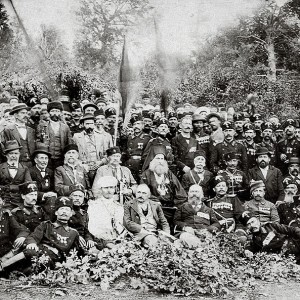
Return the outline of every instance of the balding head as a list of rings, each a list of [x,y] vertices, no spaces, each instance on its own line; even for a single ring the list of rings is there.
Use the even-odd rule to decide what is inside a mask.
[[[149,187],[145,184],[141,184],[137,187],[136,194],[136,198],[138,202],[142,203],[149,200],[151,193]]]

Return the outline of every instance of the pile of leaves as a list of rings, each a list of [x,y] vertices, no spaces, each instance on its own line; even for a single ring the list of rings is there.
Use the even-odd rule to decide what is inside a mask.
[[[156,248],[148,249],[141,248],[135,241],[124,241],[112,250],[101,251],[97,256],[89,255],[79,259],[73,251],[65,262],[57,264],[54,270],[44,267],[42,273],[40,268],[45,265],[45,258],[43,257],[36,261],[35,266],[40,271],[29,278],[32,283],[53,286],[61,285],[67,283],[80,283],[85,284],[93,282],[100,286],[102,290],[106,290],[119,284],[136,289],[153,290],[162,293],[174,293],[182,295],[230,295],[234,289],[247,290],[254,288],[256,279],[281,282],[288,280],[300,280],[300,267],[296,265],[292,257],[286,257],[282,255],[261,253],[250,259],[245,258],[242,246],[234,235],[219,234],[215,237],[203,236],[200,247],[193,250],[187,249],[178,244],[173,244],[165,240],[161,240]]]

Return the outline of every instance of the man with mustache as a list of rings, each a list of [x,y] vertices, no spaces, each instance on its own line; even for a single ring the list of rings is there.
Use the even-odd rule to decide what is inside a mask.
[[[300,143],[296,138],[294,133],[295,131],[296,125],[297,125],[295,120],[293,119],[288,119],[283,123],[283,127],[285,134],[285,138],[278,143],[278,167],[282,172],[285,176],[288,172],[288,163],[290,158],[293,157],[300,157]]]
[[[256,154],[256,159],[257,165],[253,168],[249,170],[248,175],[248,181],[254,180],[255,181],[262,180],[265,185],[265,199],[275,204],[278,201],[283,201],[284,197],[283,179],[281,171],[277,168],[269,164],[271,160],[271,155],[268,149],[263,147],[257,149]]]
[[[172,231],[173,225],[173,219],[176,208],[186,201],[186,193],[183,188],[176,176],[169,170],[168,164],[166,160],[165,151],[164,147],[154,147],[154,157],[150,163],[149,168],[142,173],[141,179],[141,183],[145,183],[149,186],[151,193],[155,200],[160,202],[162,206],[163,211],[167,219]]]
[[[261,124],[261,135],[262,141],[257,145],[260,147],[264,147],[268,149],[269,150],[271,159],[270,162],[271,165],[277,166],[278,161],[277,152],[277,145],[275,141],[274,143],[274,127],[273,123],[269,122],[265,122]]]
[[[193,126],[192,125],[192,119],[187,116],[183,117],[180,123],[181,133],[176,136],[172,139],[172,145],[174,156],[174,160],[176,164],[177,168],[176,174],[180,181],[183,175],[188,172],[193,168],[193,163],[195,152],[201,148],[198,142],[192,135]]]
[[[6,156],[7,162],[0,164],[0,178],[1,188],[3,193],[2,197],[5,202],[4,207],[8,209],[12,209],[18,207],[22,204],[22,200],[19,191],[19,185],[27,181],[32,181],[29,169],[21,163],[19,161],[20,155],[20,151],[21,147],[16,140],[10,140],[5,143],[4,154]]]
[[[215,232],[219,231],[221,227],[215,214],[213,210],[205,205],[203,202],[203,192],[201,186],[195,184],[189,187],[188,194],[188,201],[179,207],[176,211],[174,216],[175,232],[175,236],[177,235],[180,239],[185,244],[190,248],[192,248],[201,242],[196,235],[204,229],[210,232]]]
[[[261,126],[264,121],[261,115],[257,113],[254,114],[250,116],[250,120],[254,126],[255,130],[255,137],[254,139],[255,143],[260,143],[262,142],[262,138],[261,134],[262,134],[261,130]]]
[[[233,152],[240,156],[240,164],[239,169],[246,173],[248,169],[247,158],[247,154],[245,146],[241,143],[236,141],[234,138],[235,134],[234,125],[232,122],[227,121],[223,123],[222,128],[224,135],[224,142],[218,144],[212,147],[211,151],[210,164],[210,169],[216,174],[220,169],[225,169],[226,165],[224,163],[224,156],[226,153]]]
[[[65,147],[64,152],[64,162],[63,166],[56,168],[54,174],[54,188],[58,195],[63,196],[68,196],[70,192],[70,186],[76,184],[81,184],[85,189],[90,190],[90,183],[87,172],[82,163],[79,159],[79,152],[77,144],[70,144]]]
[[[48,166],[49,160],[51,156],[50,152],[47,151],[47,147],[40,145],[33,154],[33,158],[35,165],[29,169],[31,176],[32,180],[36,182],[38,188],[37,197],[37,203],[42,207],[46,214],[47,219],[52,220],[54,217],[55,201],[58,194],[54,192],[54,172]]]
[[[243,126],[245,122],[244,119],[244,115],[241,113],[236,113],[233,115],[233,119],[235,131],[235,140],[239,141],[243,141],[245,137],[244,136]]]
[[[299,191],[300,187],[300,158],[296,157],[292,157],[289,159],[288,170],[288,177],[287,175],[284,179],[288,178],[295,182]]]
[[[165,217],[162,209],[160,204],[154,201],[150,200],[151,193],[149,187],[145,184],[141,184],[137,187],[136,194],[136,198],[129,201],[125,203],[124,210],[124,225],[126,229],[134,235],[137,240],[141,241],[143,246],[148,247],[153,247],[158,243],[158,239],[159,229],[170,235],[170,228],[168,223]]]
[[[75,103],[71,105],[71,114],[72,118],[70,121],[70,130],[72,134],[73,135],[82,131],[82,125],[80,122],[80,120],[82,116],[83,115],[82,110],[80,105],[76,103]]]
[[[169,133],[168,120],[165,118],[160,118],[157,122],[157,130],[156,128],[157,135],[156,137],[151,139],[148,143],[143,153],[143,157],[144,163],[142,168],[142,172],[146,170],[148,167],[150,162],[153,158],[154,148],[158,146],[164,147],[166,151],[167,160],[170,167],[174,159],[173,151],[171,145],[170,141],[168,140],[167,135]]]
[[[258,147],[258,145],[254,142],[255,132],[254,127],[251,123],[247,123],[243,125],[244,136],[243,145],[245,146],[247,154],[248,168],[252,168],[256,165],[255,154]]]
[[[92,188],[93,194],[96,197],[100,195],[101,190],[99,187],[99,183],[104,176],[113,176],[118,180],[117,193],[120,197],[120,202],[122,203],[129,198],[135,193],[137,183],[133,177],[131,171],[126,167],[121,165],[121,152],[119,147],[112,147],[106,150],[108,162],[109,163],[98,168]]]
[[[252,199],[251,200],[246,202],[245,205],[245,209],[251,213],[254,216],[259,219],[261,224],[265,224],[267,222],[278,222],[280,221],[277,209],[276,208],[275,204],[272,203],[268,201],[264,198],[265,194],[265,185],[262,180],[257,180],[259,181],[254,181],[250,182],[250,193],[252,197]]]
[[[245,249],[245,257],[252,258],[254,253],[262,252],[273,253],[280,253],[284,247],[285,255],[295,255],[296,260],[299,265],[300,259],[300,228],[284,225],[282,225],[276,222],[268,222],[263,225],[258,218],[250,214],[249,216],[245,216],[244,223],[247,227],[250,234],[251,232],[251,238],[250,243],[247,243]]]
[[[208,125],[210,125],[210,129],[212,130],[210,137],[211,140],[213,144],[213,146],[215,146],[219,143],[222,143],[224,140],[224,136],[221,125],[222,125],[222,123],[220,115],[216,113],[210,113],[206,118]]]
[[[131,117],[130,122],[133,128],[134,132],[134,136],[132,137],[128,136],[126,156],[128,158],[126,159],[125,166],[129,168],[133,176],[138,184],[140,181],[140,176],[142,168],[144,162],[143,159],[144,155],[143,155],[147,145],[151,137],[147,134],[143,132],[144,124],[142,120],[142,116],[140,114],[136,114]]]
[[[202,187],[203,193],[207,199],[210,195],[210,184],[213,177],[212,173],[206,169],[206,157],[204,152],[200,151],[196,151],[195,153],[194,164],[194,168],[187,173],[184,174],[182,180],[182,185],[185,190],[188,191],[191,186],[196,184]]]
[[[223,176],[217,175],[213,180],[212,184],[214,192],[215,192],[216,196],[208,201],[208,206],[213,209],[219,222],[224,230],[228,232],[238,231],[243,229],[240,222],[245,213],[245,210],[240,200],[235,196],[230,198],[227,193],[228,189],[227,182]]]
[[[3,144],[8,141],[13,140],[17,140],[21,147],[20,150],[20,156],[19,161],[23,164],[28,167],[32,167],[31,156],[36,148],[35,135],[35,130],[27,125],[28,115],[28,107],[24,104],[18,104],[11,109],[10,114],[15,118],[14,124],[8,125],[1,134],[1,140]]]
[[[71,132],[69,126],[61,121],[63,108],[62,103],[58,101],[53,101],[55,102],[50,102],[47,106],[50,118],[50,122],[44,122],[39,124],[37,128],[37,142],[45,145],[49,149],[47,149],[51,154],[51,160],[48,165],[53,169],[59,166],[63,165],[63,149],[69,144],[73,143]]]
[[[88,172],[91,183],[93,181],[97,170],[103,164],[107,163],[106,155],[106,151],[111,145],[112,140],[103,139],[102,135],[95,131],[95,118],[93,114],[85,114],[80,121],[82,125],[83,129],[80,133],[74,134],[73,140],[78,147],[79,153],[79,159],[83,162],[84,166]]]
[[[167,138],[171,141],[176,135],[178,131],[178,117],[176,112],[169,112],[168,116],[168,120],[169,132],[167,135]]]

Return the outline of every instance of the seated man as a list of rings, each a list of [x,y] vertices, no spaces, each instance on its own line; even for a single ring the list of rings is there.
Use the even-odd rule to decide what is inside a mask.
[[[140,184],[137,188],[136,194],[136,198],[125,203],[124,212],[124,225],[126,229],[130,232],[140,241],[141,241],[143,246],[150,247],[155,246],[158,240],[158,229],[162,230],[168,234],[170,234],[170,230],[169,225],[165,217],[160,204],[156,202],[150,200],[150,195],[151,195],[149,187],[145,184]]]
[[[300,203],[299,195],[297,195],[298,191],[298,187],[297,183],[294,179],[290,177],[286,177],[283,182],[285,195],[284,201],[279,201],[276,203],[278,212],[280,218],[280,222],[281,224],[290,225],[291,222],[297,218],[297,212],[296,208]]]
[[[219,231],[221,227],[215,214],[213,210],[205,205],[202,201],[203,196],[203,192],[201,186],[194,184],[189,188],[188,195],[188,201],[182,205],[176,210],[174,218],[175,230],[175,235],[178,235],[181,240],[190,247],[199,244],[199,239],[197,238],[197,234],[200,230],[205,229],[210,232],[214,232]]]
[[[0,216],[1,214],[0,223],[0,270],[1,270],[5,262],[15,254],[18,250],[23,245],[26,238],[30,233],[28,229],[24,226],[18,223],[10,211],[3,208],[4,204],[4,201],[1,194],[0,199]]]
[[[59,197],[56,202],[56,209],[55,213],[57,218],[56,222],[46,221],[42,222],[26,239],[26,249],[6,261],[3,265],[6,267],[26,258],[29,263],[32,257],[39,256],[44,254],[48,259],[48,263],[50,267],[54,267],[56,262],[61,262],[69,253],[73,248],[78,249],[82,249],[79,240],[79,234],[76,230],[69,227],[68,223],[73,213],[73,204],[71,200],[66,197]]]
[[[45,213],[41,207],[36,205],[38,191],[36,182],[29,181],[24,183],[19,186],[20,193],[23,200],[23,206],[13,209],[12,212],[18,222],[28,228],[30,232],[33,232],[35,229],[41,222],[46,220],[46,216]]]
[[[155,148],[156,153],[150,164],[148,169],[142,173],[141,179],[141,183],[145,183],[150,189],[152,196],[156,197],[161,204],[164,214],[168,221],[172,232],[174,214],[177,206],[179,206],[186,201],[186,193],[180,183],[176,176],[169,170],[168,164],[166,160],[165,153],[163,148]]]
[[[111,147],[106,152],[107,154],[108,164],[100,167],[97,171],[92,188],[93,193],[95,197],[99,196],[99,181],[101,181],[103,176],[111,176],[115,177],[118,181],[118,190],[117,192],[120,196],[120,202],[122,203],[126,200],[132,196],[135,191],[137,184],[130,170],[126,167],[121,165],[121,152],[119,147]]]
[[[268,201],[264,198],[265,194],[265,186],[264,181],[260,180],[258,181],[254,181],[250,182],[250,192],[253,199],[245,203],[245,209],[251,213],[254,216],[259,219],[262,224],[264,224],[267,222],[278,222],[280,221],[277,209],[276,208],[275,204],[272,203]]]
[[[16,140],[11,140],[6,142],[5,146],[4,153],[8,161],[3,163],[0,166],[0,180],[1,188],[3,191],[3,199],[5,202],[5,208],[12,209],[22,205],[22,200],[20,196],[19,189],[19,184],[32,180],[30,174],[29,169],[19,161],[20,157],[20,151],[21,147]]]
[[[245,249],[245,255],[250,258],[254,255],[252,254],[262,251],[272,253],[278,253],[282,251],[283,245],[287,255],[294,254],[298,264],[300,261],[300,228],[290,226],[282,225],[278,223],[273,223],[269,222],[262,225],[258,218],[254,216],[250,215],[244,218],[245,224],[252,235],[250,242]]]
[[[182,181],[182,185],[185,190],[188,191],[191,186],[195,184],[197,184],[202,187],[205,198],[209,196],[210,188],[210,182],[213,178],[213,174],[209,171],[206,168],[206,157],[204,153],[205,152],[197,151],[195,153],[194,164],[194,168],[188,172],[183,175]]]
[[[70,193],[69,197],[73,202],[73,208],[74,212],[69,222],[70,226],[71,227],[77,230],[80,235],[80,240],[82,245],[85,245],[86,249],[96,248],[102,250],[105,246],[109,247],[108,243],[103,240],[97,239],[89,232],[88,227],[88,216],[87,212],[84,208],[85,196],[85,191],[82,185],[74,185],[70,186]]]
[[[88,204],[88,228],[91,234],[93,234],[96,238],[105,240],[113,242],[117,240],[125,231],[123,224],[123,219],[124,211],[123,206],[119,202],[119,196],[115,194],[116,189],[118,181],[115,177],[111,176],[104,176],[100,182],[99,180],[100,196],[94,200],[90,200]]]
[[[214,179],[212,184],[214,192],[216,193],[216,196],[208,201],[208,206],[213,209],[216,215],[219,222],[222,226],[227,232],[231,232],[235,230],[243,230],[243,227],[240,222],[241,217],[243,217],[245,210],[240,200],[236,196],[232,197],[227,195],[228,187],[227,182],[223,176],[218,175]]]
[[[88,176],[86,171],[79,160],[78,146],[74,144],[69,144],[64,149],[64,162],[63,166],[60,166],[56,168],[54,176],[55,190],[60,196],[68,196],[70,192],[69,189],[70,185],[79,184],[83,185],[85,189],[90,189],[90,185]]]

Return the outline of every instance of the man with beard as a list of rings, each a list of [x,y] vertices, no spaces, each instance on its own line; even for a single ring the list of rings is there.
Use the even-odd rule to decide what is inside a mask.
[[[288,170],[288,176],[285,177],[285,179],[288,178],[292,180],[297,186],[298,190],[300,190],[300,158],[296,157],[292,157],[289,159]]]
[[[65,147],[64,152],[64,162],[63,166],[61,166],[55,169],[54,178],[55,187],[55,191],[61,196],[68,196],[70,192],[70,186],[75,184],[79,184],[83,185],[85,189],[90,189],[90,184],[89,179],[87,173],[85,169],[82,165],[82,163],[79,159],[79,155],[78,146],[75,144],[70,144]]]
[[[216,195],[216,196],[208,201],[208,206],[213,209],[215,213],[217,218],[223,229],[229,232],[237,231],[243,228],[240,223],[240,220],[244,215],[245,210],[240,200],[236,197],[228,197],[227,193],[228,189],[227,183],[224,177],[219,175],[214,178],[212,183],[213,189]]]
[[[138,184],[140,181],[140,176],[143,164],[143,155],[145,150],[148,143],[151,138],[148,134],[144,133],[143,132],[144,125],[142,119],[141,115],[135,115],[131,118],[130,123],[132,124],[134,132],[134,137],[129,137],[127,144],[127,151],[126,155],[128,158],[125,164],[130,170],[133,176]]]
[[[47,149],[51,154],[51,160],[48,166],[54,169],[63,164],[63,150],[65,147],[73,142],[72,139],[71,132],[68,126],[61,121],[62,112],[63,108],[61,102],[56,101],[48,103],[47,109],[51,120],[47,124],[46,122],[40,123],[37,129],[37,142],[44,144],[49,149]]]
[[[116,111],[115,108],[111,107],[105,110],[105,117],[108,123],[108,129],[107,131],[112,137],[114,140],[115,132],[115,123],[118,122],[116,115]]]
[[[273,139],[274,137],[274,130],[273,132],[274,125],[270,122],[265,122],[261,124],[261,136],[262,140],[261,143],[258,144],[259,147],[264,147],[268,149],[271,156],[270,164],[276,166],[277,166],[277,160],[278,162],[277,153],[277,145],[274,141]]]
[[[7,162],[0,164],[0,177],[1,189],[3,193],[2,196],[5,203],[4,207],[8,209],[12,209],[17,207],[22,204],[22,200],[19,191],[19,185],[27,181],[32,181],[30,174],[29,169],[21,163],[19,162],[20,154],[20,146],[16,140],[12,140],[6,142],[4,150],[5,157],[6,155]]]
[[[282,124],[278,123],[279,124],[275,124],[274,127],[274,134],[276,138],[276,142],[278,143],[280,141],[284,138],[284,132],[282,128]]]
[[[213,177],[212,173],[206,169],[206,158],[205,154],[201,151],[196,151],[195,153],[194,164],[194,168],[188,172],[183,175],[182,181],[182,185],[185,190],[188,191],[191,186],[196,184],[202,187],[203,193],[206,198],[208,198],[210,194],[210,183]]]
[[[210,113],[206,118],[208,124],[209,124],[212,131],[210,138],[213,144],[213,146],[217,145],[218,143],[222,143],[224,140],[224,133],[223,133],[221,125],[222,123],[220,115],[216,113]]]
[[[227,183],[228,187],[228,196],[237,196],[243,203],[247,198],[248,200],[248,180],[246,174],[238,169],[238,165],[240,161],[240,157],[237,153],[233,152],[229,152],[224,154],[224,160],[226,165],[226,169],[224,170],[220,170],[217,174],[224,177]]]
[[[153,159],[150,163],[148,169],[142,173],[141,179],[141,183],[145,183],[149,186],[152,196],[158,200],[162,204],[163,211],[172,231],[173,225],[173,219],[176,208],[176,206],[179,206],[186,201],[186,193],[175,175],[169,170],[167,162],[165,156],[165,152],[160,148],[154,148],[158,151],[155,155]]]
[[[283,201],[279,202],[277,202],[277,208],[280,219],[280,223],[287,225],[291,225],[290,224],[293,220],[297,219],[297,212],[296,208],[300,205],[299,195],[297,195],[298,191],[298,187],[296,182],[291,178],[286,177],[283,182],[285,197]]]
[[[40,112],[42,107],[41,106],[40,101],[36,98],[32,98],[29,102],[29,106],[31,107],[30,111],[30,115],[28,119],[27,120],[27,125],[35,130],[36,130],[37,127],[40,121]]]
[[[288,173],[288,163],[290,158],[293,157],[300,157],[300,143],[295,137],[294,133],[296,125],[296,121],[293,119],[288,119],[284,122],[283,127],[285,134],[285,138],[278,143],[278,168],[281,170],[284,175]]]
[[[255,134],[254,127],[251,123],[247,123],[243,125],[244,134],[244,138],[243,145],[245,146],[247,154],[248,168],[252,168],[256,165],[255,154],[258,147],[258,146],[254,141]]]
[[[91,114],[93,115],[98,108],[94,103],[89,102],[87,103],[83,106],[83,112],[84,116],[86,114]]]
[[[104,140],[100,134],[95,131],[95,119],[94,115],[90,114],[85,114],[80,121],[82,125],[83,131],[74,135],[73,139],[79,150],[79,159],[83,162],[84,166],[88,172],[91,183],[93,181],[97,170],[103,164],[107,163],[106,155],[106,151],[111,145],[112,141],[108,140]]]
[[[142,168],[142,172],[144,172],[149,166],[150,161],[153,159],[154,155],[154,148],[157,147],[161,147],[165,149],[166,156],[169,166],[171,166],[173,162],[174,158],[174,157],[170,141],[168,140],[167,135],[169,133],[168,122],[166,118],[162,118],[157,121],[157,126],[156,133],[157,131],[157,136],[149,141],[143,153],[142,161],[144,159],[144,163]]]
[[[247,243],[245,249],[245,256],[249,258],[253,258],[253,253],[263,252],[272,253],[280,253],[284,249],[286,255],[295,255],[297,263],[299,263],[300,255],[300,247],[299,243],[300,237],[300,229],[293,227],[269,222],[263,225],[260,223],[259,219],[254,216],[249,216],[244,218],[245,225],[247,226],[249,233],[252,233],[250,243]]]
[[[92,188],[93,193],[95,197],[98,197],[100,192],[99,186],[99,182],[101,181],[104,176],[113,176],[118,180],[117,193],[120,197],[120,203],[126,202],[125,200],[131,198],[136,189],[136,185],[137,185],[136,181],[133,177],[130,170],[126,167],[121,165],[121,152],[119,147],[111,147],[106,151],[108,162],[109,163],[98,168]]]
[[[71,108],[71,112],[72,118],[70,124],[70,130],[72,134],[73,135],[82,131],[82,124],[80,123],[80,119],[82,116],[82,110],[80,106],[76,103],[74,103]]]
[[[36,182],[38,188],[37,197],[38,204],[42,207],[46,214],[46,219],[52,220],[54,216],[55,208],[55,202],[57,195],[54,191],[54,172],[48,167],[48,163],[51,155],[44,146],[40,145],[33,154],[33,158],[35,165],[29,169],[32,180]]]
[[[20,156],[19,161],[23,164],[28,167],[32,166],[31,158],[30,158],[34,151],[36,147],[35,136],[35,130],[32,128],[26,125],[28,117],[28,107],[24,104],[19,104],[14,106],[10,112],[10,114],[14,116],[15,120],[14,124],[8,125],[4,130],[1,135],[1,140],[3,144],[8,141],[13,140],[17,140],[20,146],[21,146],[20,151]]]
[[[118,182],[116,178],[111,176],[104,176],[99,183],[100,192],[101,196],[96,198],[95,200],[90,200],[88,204],[88,216],[89,220],[88,224],[88,228],[91,234],[93,234],[96,238],[104,240],[110,243],[114,243],[125,231],[123,224],[124,209],[122,205],[118,202],[119,198],[115,193]]]
[[[193,168],[193,163],[196,150],[200,150],[200,146],[197,140],[192,137],[192,121],[190,117],[183,117],[180,123],[181,133],[172,139],[172,145],[174,156],[174,160],[176,164],[177,168],[176,174],[180,181],[183,175],[188,172]]]
[[[241,113],[235,113],[233,117],[235,133],[235,140],[239,141],[243,141],[245,137],[244,136],[243,126],[244,124],[244,115]]]
[[[149,187],[145,184],[141,184],[137,187],[136,194],[136,198],[129,201],[125,204],[124,209],[124,225],[126,229],[134,235],[137,240],[141,241],[142,245],[146,247],[152,247],[156,245],[158,241],[159,229],[170,235],[170,228],[168,223],[165,217],[162,209],[160,204],[156,202],[150,200],[151,193]]]
[[[234,139],[235,133],[234,127],[233,123],[227,121],[223,123],[222,127],[224,134],[224,142],[218,144],[212,147],[211,151],[210,164],[210,168],[216,175],[219,170],[225,169],[224,159],[224,155],[229,152],[233,152],[240,156],[240,163],[241,161],[240,168],[241,170],[246,173],[248,169],[247,168],[248,164],[247,163],[247,154],[246,149],[242,144],[238,142]]]
[[[204,132],[203,128],[205,121],[206,123],[206,118],[200,115],[194,114],[192,117],[192,122],[193,128],[192,137],[194,137],[198,142],[200,146],[200,149],[202,149],[207,157],[208,153],[208,152],[210,140],[210,136]]]
[[[142,112],[144,127],[143,132],[150,135],[151,137],[153,128],[153,123],[154,113],[147,110],[143,110]]]
[[[257,180],[259,181],[254,181],[250,182],[250,191],[252,198],[251,200],[246,202],[245,205],[245,209],[251,213],[251,215],[252,215],[259,219],[259,220],[261,224],[265,224],[267,222],[279,222],[280,220],[275,204],[272,203],[268,201],[264,198],[265,194],[265,185],[262,180]]]
[[[255,181],[262,180],[265,185],[265,189],[266,193],[265,195],[265,199],[275,204],[278,201],[283,201],[284,197],[283,179],[281,171],[275,167],[270,164],[271,159],[271,155],[268,149],[263,147],[257,149],[256,154],[256,158],[257,166],[249,170],[248,177],[248,181],[253,180]]]
[[[202,201],[203,199],[203,193],[202,189],[199,185],[195,184],[189,188],[188,195],[188,201],[182,205],[176,210],[174,218],[175,230],[175,236],[177,235],[183,243],[183,244],[188,246],[188,248],[193,248],[201,243],[196,235],[204,229],[208,231],[213,233],[219,231],[221,227],[215,214],[213,210],[205,205]]]
[[[41,207],[36,205],[37,201],[37,197],[38,191],[36,182],[30,181],[19,185],[19,189],[21,196],[23,200],[23,204],[22,207],[19,207],[12,210],[12,213],[17,221],[21,224],[25,226],[32,233],[38,225],[43,221],[47,219],[45,213]]]
[[[177,113],[175,112],[170,112],[168,115],[168,119],[169,133],[167,134],[167,138],[171,141],[176,135],[178,131],[178,120]]]
[[[101,139],[103,140],[105,145],[108,145],[108,148],[113,147],[113,143],[112,136],[111,134],[105,131],[105,125],[107,122],[104,112],[101,108],[94,113],[95,121],[95,129],[94,129],[97,134],[101,135]]]

